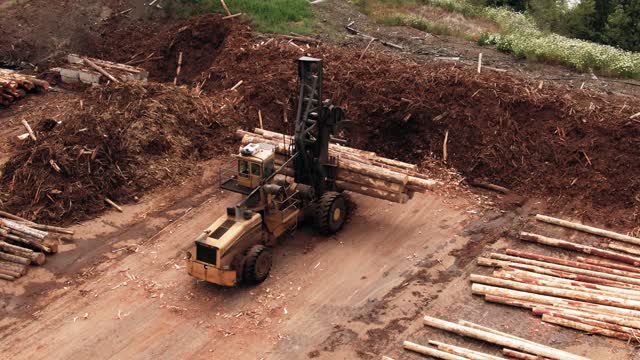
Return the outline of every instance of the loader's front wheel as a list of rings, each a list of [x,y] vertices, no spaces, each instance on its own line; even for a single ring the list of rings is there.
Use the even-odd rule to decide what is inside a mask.
[[[263,282],[269,275],[272,265],[272,255],[270,250],[266,246],[260,245],[253,245],[247,252],[243,272],[243,278],[246,283],[253,284],[257,284]]]
[[[319,232],[325,235],[330,235],[340,230],[346,221],[347,213],[347,207],[345,199],[343,195],[337,192],[327,192],[319,199],[316,205],[316,212],[315,216],[316,226]]]

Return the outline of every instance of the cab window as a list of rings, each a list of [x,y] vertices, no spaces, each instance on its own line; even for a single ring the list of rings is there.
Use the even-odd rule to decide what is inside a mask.
[[[274,171],[274,164],[272,159],[271,161],[264,162],[264,170],[265,174],[263,175],[266,177],[271,176]]]
[[[251,163],[251,174],[254,176],[261,176],[261,168],[260,164],[255,163]]]
[[[239,160],[238,163],[238,172],[240,176],[244,177],[248,177],[249,175],[249,168],[248,161],[244,160]]]

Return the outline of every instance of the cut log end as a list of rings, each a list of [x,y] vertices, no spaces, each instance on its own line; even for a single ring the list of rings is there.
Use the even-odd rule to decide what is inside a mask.
[[[32,260],[32,264],[41,266],[42,264],[43,266],[46,262],[46,255],[43,253],[35,253],[35,256],[30,260]],[[56,247],[56,253],[58,249]]]

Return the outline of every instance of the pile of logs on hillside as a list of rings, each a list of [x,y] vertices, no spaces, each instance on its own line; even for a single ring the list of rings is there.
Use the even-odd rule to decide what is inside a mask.
[[[418,172],[417,166],[399,161],[377,156],[374,152],[370,152],[334,144],[330,144],[329,148],[330,156],[335,158],[337,163],[336,184],[339,189],[362,194],[398,203],[406,203],[417,192],[423,193],[437,186],[437,182]],[[290,154],[290,148],[293,140],[290,136],[257,128],[253,133],[240,130],[236,131],[236,136],[241,139],[242,145],[264,143],[273,145],[276,150],[276,165],[280,166],[284,164]],[[282,169],[285,175],[293,176],[293,168]]]
[[[45,81],[34,78],[36,77],[20,74],[11,70],[0,69],[0,105],[4,106],[8,106],[19,99],[25,97],[28,93],[45,91],[49,88],[49,84]]]
[[[551,347],[467,321],[461,320],[457,323],[449,322],[434,317],[424,316],[424,325],[434,328],[447,331],[462,336],[490,343],[499,346],[503,355],[518,359],[533,360],[547,359],[564,360],[588,360],[590,359]],[[430,347],[405,340],[403,345],[405,349],[435,358],[449,360],[506,360],[506,358],[438,341],[428,340]]]
[[[73,231],[66,229],[53,226],[38,224],[0,210],[0,279],[5,280],[12,281],[26,274],[28,270],[29,265],[41,265],[45,263],[46,259],[46,254],[52,254],[57,253],[59,241],[66,236],[73,235]]]
[[[110,81],[114,83],[133,80],[146,82],[148,77],[148,72],[141,68],[94,58],[72,54],[67,55],[68,64],[62,67],[50,69],[60,73],[62,81],[66,83],[74,83],[81,82],[86,84],[97,85],[103,82]]]
[[[526,232],[522,232],[519,237],[523,240],[583,253],[606,259],[589,258],[580,256],[569,258],[561,258],[511,249],[507,249],[505,253],[492,253],[477,260],[479,265],[497,268],[491,276],[471,274],[472,293],[484,296],[486,301],[530,309],[536,315],[541,316],[542,321],[586,332],[629,341],[640,341],[640,266],[640,258],[594,247]],[[549,217],[538,215],[537,219],[541,221],[592,233],[632,243],[640,244],[640,239],[629,236]]]

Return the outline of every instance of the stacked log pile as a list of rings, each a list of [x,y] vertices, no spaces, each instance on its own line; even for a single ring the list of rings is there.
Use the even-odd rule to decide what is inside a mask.
[[[337,165],[336,176],[336,185],[338,189],[362,194],[398,203],[406,203],[416,192],[423,193],[436,187],[438,183],[419,172],[416,165],[381,157],[374,153],[330,143],[329,150],[329,155],[335,159]],[[240,130],[236,131],[236,136],[241,139],[242,145],[262,143],[274,145],[276,153],[276,166],[282,166],[287,161],[293,140],[291,136],[257,128],[253,133]],[[285,175],[294,176],[293,168],[289,163],[286,169],[281,169]]]
[[[490,276],[471,274],[472,293],[485,297],[485,301],[529,309],[545,322],[590,333],[628,341],[640,341],[640,258],[595,247],[525,232],[521,232],[520,239],[537,243],[601,257],[607,260],[579,256],[567,259],[511,249],[507,249],[505,253],[492,253],[477,260],[479,265],[497,268]],[[614,238],[631,243],[640,243],[640,239],[625,235],[585,226],[591,233]],[[583,225],[538,215],[537,220],[584,231],[578,228]]]
[[[27,273],[29,265],[41,265],[45,263],[46,259],[46,254],[57,254],[59,241],[65,236],[73,235],[73,231],[66,229],[53,226],[38,224],[8,213],[0,211],[0,279],[9,281],[13,281]]]
[[[34,78],[36,77],[20,74],[10,70],[0,69],[0,105],[4,106],[8,106],[19,99],[25,97],[28,93],[45,91],[49,88],[49,84],[45,81]]]
[[[539,360],[549,359],[562,360],[588,360],[588,358],[580,356],[509,334],[470,322],[461,320],[457,323],[448,322],[434,317],[424,316],[424,325],[466,337],[490,343],[501,347],[503,355],[518,359]],[[449,360],[506,360],[506,358],[462,347],[444,343],[439,341],[429,340],[429,347],[406,340],[403,345],[405,349],[435,358]]]

